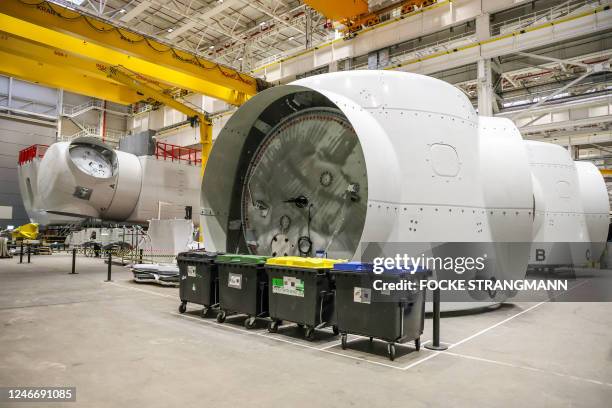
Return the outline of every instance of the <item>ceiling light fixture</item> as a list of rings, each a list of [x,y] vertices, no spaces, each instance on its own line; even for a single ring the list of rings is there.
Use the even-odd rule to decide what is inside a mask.
[[[169,33],[171,33],[175,30],[172,28],[168,28],[167,31]]]

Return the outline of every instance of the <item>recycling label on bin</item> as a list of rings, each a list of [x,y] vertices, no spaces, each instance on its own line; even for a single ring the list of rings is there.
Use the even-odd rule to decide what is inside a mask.
[[[283,294],[293,296],[304,297],[304,281],[300,279],[293,277],[285,276],[282,278],[272,278],[272,288],[273,293]]]
[[[196,266],[194,265],[187,265],[187,276],[190,277],[196,277]]]
[[[371,302],[371,289],[369,288],[354,287],[354,302],[368,304],[372,303]]]
[[[242,289],[242,276],[241,274],[229,273],[228,280],[228,287],[234,288],[237,289]]]

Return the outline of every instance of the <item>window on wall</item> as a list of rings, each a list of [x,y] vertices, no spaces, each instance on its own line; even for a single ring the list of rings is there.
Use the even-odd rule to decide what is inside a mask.
[[[321,74],[330,72],[329,71],[329,67],[330,66],[326,65],[319,68],[297,75],[296,74],[296,79],[300,79],[315,75]]]

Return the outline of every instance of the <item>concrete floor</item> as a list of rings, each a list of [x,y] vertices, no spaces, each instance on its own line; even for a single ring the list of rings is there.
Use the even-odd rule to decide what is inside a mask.
[[[202,320],[197,307],[189,307],[185,315],[178,314],[178,289],[132,283],[130,270],[114,266],[112,283],[105,283],[106,267],[101,260],[78,258],[78,275],[69,275],[70,256],[62,254],[33,257],[33,263],[18,265],[18,259],[0,259],[0,386],[77,386],[77,402],[62,404],[68,407],[145,407],[329,407],[418,407],[422,406],[487,407],[608,407],[612,398],[612,303],[558,303],[552,302],[507,304],[485,313],[442,319],[442,340],[452,345],[446,352],[413,351],[409,344],[398,349],[399,357],[393,362],[387,360],[385,343],[370,344],[367,340],[352,336],[349,350],[341,350],[339,338],[323,331],[314,342],[306,342],[294,326],[283,327],[278,334],[268,334],[263,321],[257,330],[246,331],[241,316],[231,317],[221,326],[212,317]],[[431,335],[431,319],[427,319],[423,341],[427,342]],[[17,403],[19,407],[44,405]]]

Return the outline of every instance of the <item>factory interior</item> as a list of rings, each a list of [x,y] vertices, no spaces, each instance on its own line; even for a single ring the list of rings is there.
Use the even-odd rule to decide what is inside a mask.
[[[463,407],[610,407],[612,389],[612,0],[1,0],[0,5],[0,407]]]

